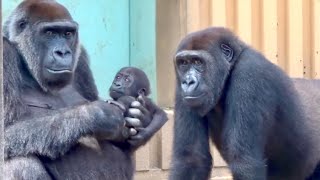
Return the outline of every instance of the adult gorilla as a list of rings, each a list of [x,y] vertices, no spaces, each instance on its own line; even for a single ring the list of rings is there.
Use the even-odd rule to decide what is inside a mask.
[[[295,83],[279,68],[266,59],[263,55],[247,45],[228,30],[223,28],[210,28],[187,35],[181,42],[178,48],[174,62],[177,78],[175,112],[173,164],[170,179],[175,180],[197,179],[202,180],[209,178],[212,164],[208,138],[211,138],[232,172],[233,178],[237,180],[302,180],[311,176],[315,179],[319,178],[314,171],[320,161],[320,88],[319,81],[295,80]]]
[[[5,178],[10,179],[80,179],[128,179],[132,179],[134,169],[131,158],[131,150],[136,148],[127,143],[112,143],[120,139],[128,138],[130,130],[125,125],[132,126],[131,121],[125,122],[122,111],[116,107],[98,99],[97,91],[88,64],[88,59],[86,53],[79,43],[78,36],[78,25],[74,21],[66,8],[54,1],[46,0],[25,0],[15,9],[5,24],[4,29],[4,66],[5,152]],[[94,136],[96,133],[105,140],[99,141],[101,149],[99,152],[77,143],[82,136]],[[151,118],[147,110],[135,102],[133,108],[128,113],[132,120],[145,119]]]

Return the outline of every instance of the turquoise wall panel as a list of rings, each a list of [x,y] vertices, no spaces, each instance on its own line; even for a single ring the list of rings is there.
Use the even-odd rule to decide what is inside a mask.
[[[146,73],[151,83],[152,99],[156,100],[157,91],[156,62],[156,0],[131,0],[129,5],[130,9],[130,61],[130,65],[143,69]]]
[[[101,97],[108,98],[108,88],[110,85],[115,74],[121,67],[129,65],[129,0],[95,0],[91,1],[87,0],[57,0],[69,10],[75,20],[79,23],[80,29],[80,40],[87,50],[91,60],[91,66],[98,89]],[[3,11],[3,19],[5,20],[9,14],[22,0],[4,0],[2,5]]]

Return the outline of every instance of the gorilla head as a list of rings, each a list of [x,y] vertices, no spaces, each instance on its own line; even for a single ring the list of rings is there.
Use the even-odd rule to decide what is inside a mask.
[[[42,89],[46,90],[54,88],[60,88],[69,83],[72,78],[80,52],[80,48],[78,38],[78,24],[74,22],[70,14],[66,8],[54,1],[50,0],[24,0],[13,12],[4,26],[4,33],[7,38],[16,45],[24,60],[31,74],[36,80]]]
[[[209,29],[204,30],[208,32],[203,34],[203,31],[194,32],[190,34],[182,40],[177,50],[175,61],[175,65],[178,88],[176,89],[181,93],[178,93],[185,104],[194,108],[197,109],[200,115],[205,115],[215,106],[221,96],[225,86],[226,80],[229,75],[230,70],[235,63],[235,61],[244,47],[246,46],[238,40],[236,36],[233,36],[231,32],[223,29]]]
[[[148,96],[150,93],[150,83],[148,78],[146,74],[141,70],[137,68],[133,67],[124,67],[117,73],[110,88],[109,87],[110,96],[115,100],[116,100],[122,96],[127,96],[138,97],[139,95]]]

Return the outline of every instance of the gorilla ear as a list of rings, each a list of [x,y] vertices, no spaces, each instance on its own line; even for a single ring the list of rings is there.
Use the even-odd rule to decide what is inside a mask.
[[[233,50],[229,45],[225,44],[221,44],[220,47],[222,52],[226,59],[226,60],[230,62],[233,58]]]
[[[147,89],[143,88],[138,91],[138,95],[146,96],[146,90]]]

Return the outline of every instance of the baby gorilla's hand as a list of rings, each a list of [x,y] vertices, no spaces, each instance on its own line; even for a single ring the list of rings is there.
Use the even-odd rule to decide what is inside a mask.
[[[134,147],[138,147],[142,145],[146,144],[146,142],[150,139],[151,135],[147,132],[145,128],[137,128],[138,133],[137,134],[132,136],[128,139],[128,143],[132,146]]]

